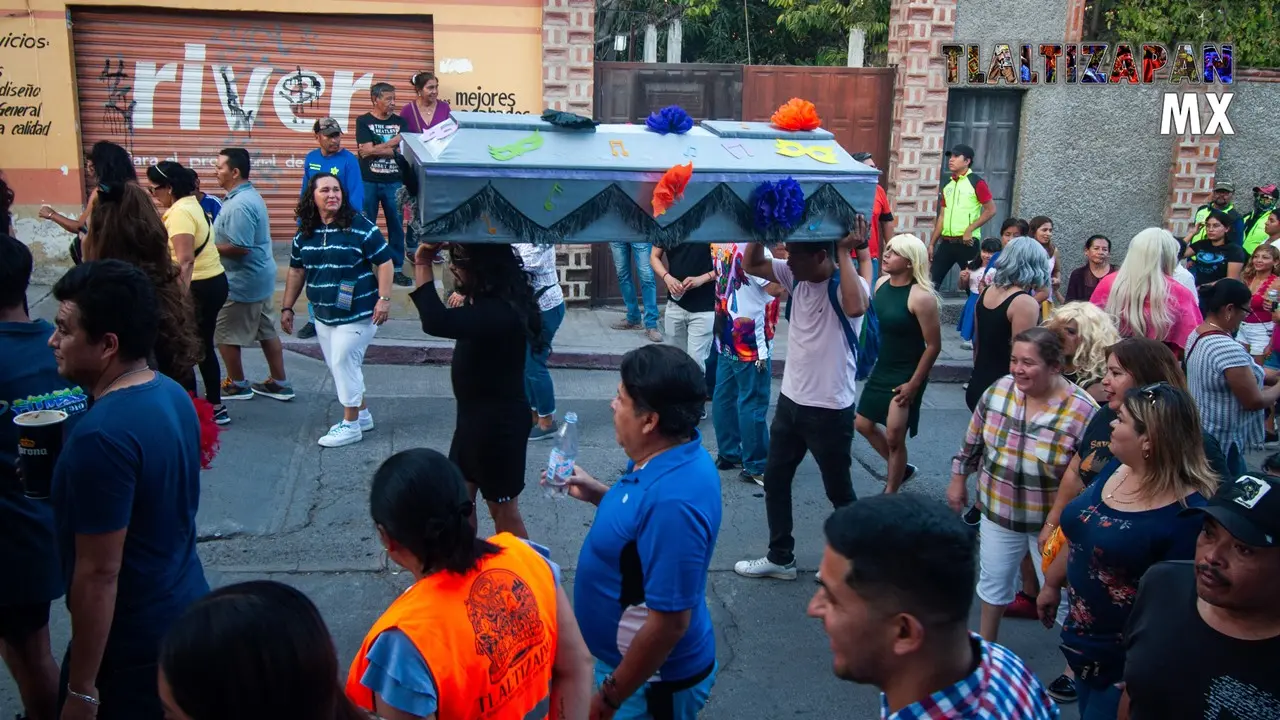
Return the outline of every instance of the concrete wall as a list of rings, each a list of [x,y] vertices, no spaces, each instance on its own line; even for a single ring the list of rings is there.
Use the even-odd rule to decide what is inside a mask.
[[[1083,262],[1083,242],[1090,234],[1101,233],[1111,237],[1116,258],[1122,257],[1129,238],[1145,227],[1161,224],[1168,187],[1171,141],[1157,134],[1161,87],[1070,86],[1060,84],[1027,86],[1023,93],[1013,205],[1015,214],[1025,219],[1042,214],[1053,219],[1063,278]],[[1065,37],[1068,20],[1067,0],[960,0],[957,11],[956,42],[980,44],[985,70],[995,43],[1045,42]],[[1040,65],[1037,54],[1033,69]]]
[[[1237,208],[1244,212],[1252,210],[1252,187],[1275,183],[1280,184],[1280,127],[1276,115],[1280,105],[1280,71],[1275,80],[1267,82],[1251,79],[1243,80],[1231,89],[1236,94],[1228,112],[1236,135],[1222,137],[1218,169],[1219,176],[1236,183],[1235,201]]]

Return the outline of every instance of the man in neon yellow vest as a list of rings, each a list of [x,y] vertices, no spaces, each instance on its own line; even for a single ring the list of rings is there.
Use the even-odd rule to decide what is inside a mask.
[[[931,263],[930,271],[934,286],[940,288],[942,282],[953,266],[966,264],[979,255],[980,228],[995,215],[996,209],[993,198],[985,180],[971,170],[975,151],[969,146],[961,144],[946,153],[951,177],[942,189],[938,219],[935,224],[929,248]]]
[[[1242,242],[1244,229],[1242,219],[1239,212],[1235,210],[1232,200],[1234,189],[1233,183],[1215,178],[1211,202],[1199,207],[1194,216],[1195,228],[1187,240],[1188,245],[1205,239],[1204,223],[1211,209],[1215,209],[1225,213],[1232,219],[1233,223],[1228,229],[1231,234],[1229,240],[1238,244]]]
[[[1254,210],[1243,219],[1244,233],[1244,249],[1251,255],[1254,249],[1268,240],[1268,234],[1266,228],[1266,221],[1276,207],[1277,201],[1280,197],[1280,191],[1274,183],[1265,186],[1253,188],[1254,202]]]

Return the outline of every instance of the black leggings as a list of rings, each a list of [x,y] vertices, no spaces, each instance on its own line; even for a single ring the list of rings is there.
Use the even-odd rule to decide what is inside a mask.
[[[193,280],[190,287],[195,309],[198,330],[203,352],[198,367],[204,385],[205,399],[215,406],[221,404],[221,371],[213,340],[218,315],[227,299],[229,290],[228,280],[224,272],[214,277],[201,280]],[[195,393],[195,381],[194,372],[190,375],[188,391]]]

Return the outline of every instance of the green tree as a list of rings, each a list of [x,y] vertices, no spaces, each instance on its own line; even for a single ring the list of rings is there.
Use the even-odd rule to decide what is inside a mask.
[[[847,53],[847,34],[835,26],[789,27],[781,21],[784,10],[773,3],[777,0],[719,0],[686,13],[684,17],[684,61],[692,62],[773,65],[844,65]]]
[[[1239,67],[1280,68],[1280,6],[1273,2],[1252,3],[1245,0],[1199,0],[1193,3],[1186,0],[1091,0],[1086,7],[1085,38],[1109,42],[1159,42],[1171,47],[1175,42],[1189,42],[1195,44],[1228,42],[1233,45],[1235,66]]]
[[[847,50],[847,34],[851,28],[860,27],[866,32],[865,59],[867,65],[884,65],[886,61],[890,0],[768,0],[769,4],[779,10],[778,23],[792,34],[802,37],[812,33],[834,30],[846,37],[846,54]]]

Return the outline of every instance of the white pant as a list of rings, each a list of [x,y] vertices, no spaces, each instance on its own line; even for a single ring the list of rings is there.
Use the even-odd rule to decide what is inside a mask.
[[[362,366],[365,353],[375,335],[377,327],[368,319],[352,323],[332,326],[319,322],[315,322],[317,336],[324,358],[333,378],[338,398],[343,407],[352,408],[362,406],[365,387]]]
[[[1042,586],[1044,579],[1038,547],[1038,533],[1019,533],[1007,529],[982,516],[979,523],[980,571],[977,589],[979,599],[991,605],[1004,606],[1013,602],[1021,582],[1020,567],[1023,557],[1030,551],[1038,580]],[[1057,620],[1060,625],[1067,613],[1067,594],[1064,590],[1062,603],[1057,614]],[[1059,552],[1068,552],[1068,548],[1064,547]]]
[[[696,362],[700,370],[705,370],[705,362],[708,356],[713,338],[714,312],[689,312],[672,301],[667,301],[665,308],[665,319],[666,333],[672,344],[685,350]]]

